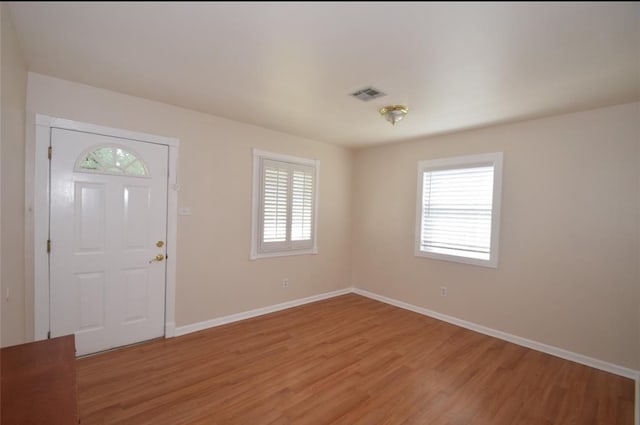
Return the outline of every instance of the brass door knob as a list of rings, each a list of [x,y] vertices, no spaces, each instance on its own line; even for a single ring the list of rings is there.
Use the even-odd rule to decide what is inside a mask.
[[[164,258],[165,258],[163,254],[162,254],[155,255],[157,256],[148,262],[151,263],[155,261],[159,262],[164,260]]]

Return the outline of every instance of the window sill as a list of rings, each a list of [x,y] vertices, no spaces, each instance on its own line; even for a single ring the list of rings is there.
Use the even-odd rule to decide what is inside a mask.
[[[416,250],[415,252],[415,256],[418,257],[428,258],[437,260],[441,260],[466,264],[485,267],[490,268],[497,268],[497,259],[491,260],[486,260],[445,254]]]
[[[250,255],[250,260],[256,260],[264,258],[281,257],[289,256],[308,255],[315,255],[318,253],[316,248],[312,248],[310,249],[292,250],[286,251],[282,251],[266,252],[258,253],[252,252]]]

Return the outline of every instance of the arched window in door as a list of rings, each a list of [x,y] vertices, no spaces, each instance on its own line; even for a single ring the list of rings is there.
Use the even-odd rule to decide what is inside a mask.
[[[131,150],[123,146],[115,145],[100,145],[85,152],[77,159],[74,171],[138,177],[150,177],[149,169],[141,158]]]

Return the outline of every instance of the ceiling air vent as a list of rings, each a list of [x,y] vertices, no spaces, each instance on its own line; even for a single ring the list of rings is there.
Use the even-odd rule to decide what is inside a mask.
[[[368,87],[357,91],[350,95],[362,101],[366,102],[386,95],[386,94],[372,87]]]

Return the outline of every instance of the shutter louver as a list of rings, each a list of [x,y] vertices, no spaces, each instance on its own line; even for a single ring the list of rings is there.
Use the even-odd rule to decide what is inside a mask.
[[[480,167],[424,171],[423,176],[423,186],[422,223],[420,245],[421,251],[455,255],[485,260],[490,260],[494,169],[493,165]]]
[[[263,172],[263,237],[262,241],[265,243],[286,241],[287,233],[287,205],[289,178],[288,169],[272,165],[264,165]]]
[[[293,169],[292,177],[291,228],[291,241],[302,241],[311,240],[313,220],[313,175],[311,170],[303,170]]]

